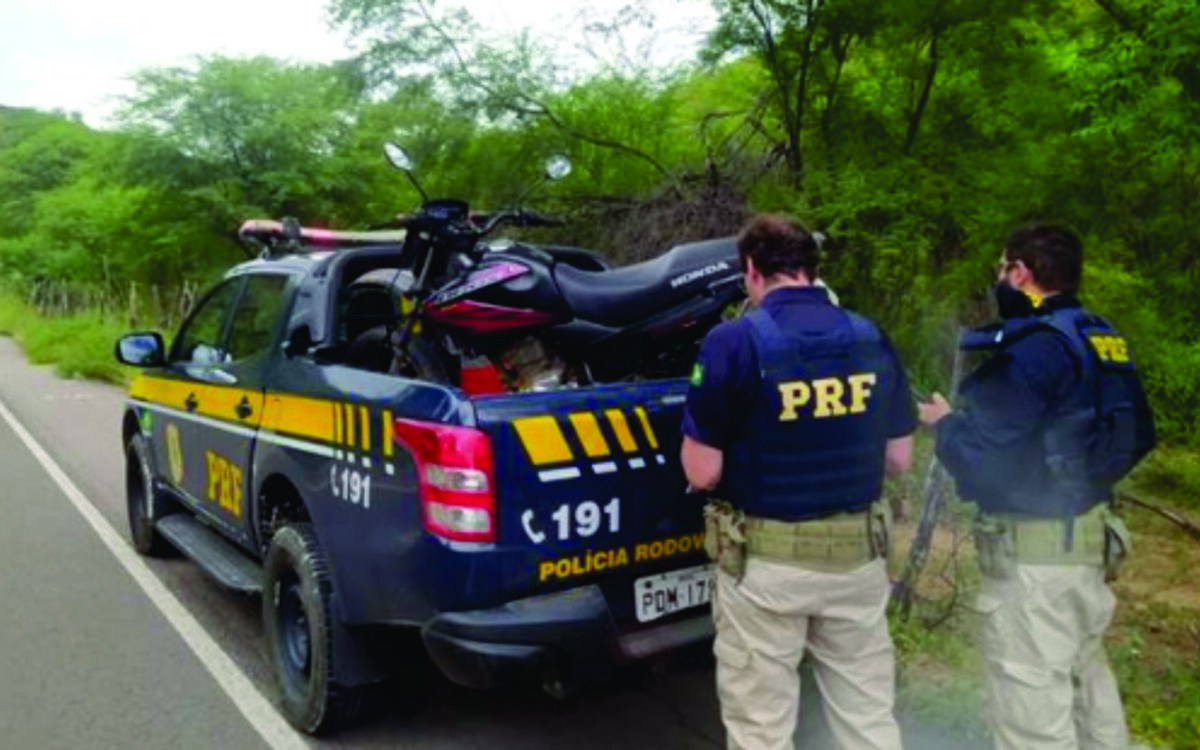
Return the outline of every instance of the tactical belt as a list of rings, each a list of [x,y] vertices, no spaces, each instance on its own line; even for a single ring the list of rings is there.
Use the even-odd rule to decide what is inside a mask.
[[[1073,518],[1074,527],[1069,550],[1066,543],[1068,537],[1067,520],[1060,518],[1041,518],[1017,515],[987,513],[981,519],[980,530],[983,535],[1001,536],[1007,553],[1016,562],[1032,564],[1075,564],[1100,565],[1105,562],[1106,521],[1109,513],[1107,505],[1101,504]]]
[[[870,525],[870,511],[852,513],[841,513],[813,520],[789,522],[747,516],[745,520],[746,549],[749,556],[796,564],[801,567],[836,572],[853,570],[884,553],[875,549],[872,539]]]

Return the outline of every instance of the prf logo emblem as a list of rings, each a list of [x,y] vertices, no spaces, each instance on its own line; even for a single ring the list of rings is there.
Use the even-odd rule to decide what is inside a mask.
[[[206,463],[208,475],[207,484],[208,499],[238,518],[242,516],[243,473],[241,468],[224,457],[211,451],[206,451]]]
[[[844,378],[834,377],[806,381],[802,380],[785,382],[778,386],[782,401],[782,410],[778,419],[783,422],[797,421],[803,409],[810,411],[813,418],[820,419],[862,414],[868,410],[868,403],[873,395],[872,388],[877,382],[877,375],[873,373],[861,373]]]
[[[1127,343],[1123,337],[1118,335],[1093,333],[1088,336],[1088,340],[1101,361],[1107,364],[1123,366],[1131,365],[1131,361]]]
[[[182,483],[184,476],[184,463],[178,426],[174,424],[167,424],[166,429],[166,438],[169,468],[172,480],[177,486]]]

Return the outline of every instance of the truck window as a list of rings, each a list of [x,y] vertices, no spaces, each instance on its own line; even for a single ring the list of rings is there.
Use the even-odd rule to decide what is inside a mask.
[[[265,352],[270,346],[286,302],[286,288],[290,277],[280,274],[264,274],[249,277],[234,314],[229,341],[229,355],[232,361],[240,361]]]
[[[181,329],[171,352],[170,362],[184,362],[208,365],[228,363],[229,359],[227,352],[221,348],[224,324],[242,283],[242,279],[231,279],[223,283],[212,291],[201,303]]]

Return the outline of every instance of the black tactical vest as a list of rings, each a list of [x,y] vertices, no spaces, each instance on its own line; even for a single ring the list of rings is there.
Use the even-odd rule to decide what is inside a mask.
[[[1123,477],[1155,446],[1155,424],[1126,339],[1103,319],[1079,307],[1064,307],[1043,315],[1007,321],[1003,326],[992,326],[969,333],[962,343],[963,349],[990,350],[997,356],[1035,331],[1052,331],[1066,346],[1077,369],[1073,388],[1047,417],[1043,428],[1021,454],[1027,459],[1008,467],[992,466],[980,472],[980,481],[964,476],[962,484],[973,489],[970,493],[986,511],[1048,517],[1071,517],[1111,498],[1113,485]],[[970,400],[972,382],[964,382],[963,395]]]
[[[795,522],[832,513],[863,510],[880,497],[882,487],[887,441],[888,402],[895,389],[895,364],[874,324],[859,316],[840,309],[840,324],[817,333],[784,332],[766,310],[759,309],[746,316],[761,377],[761,388],[751,411],[739,424],[724,463],[723,477],[716,493],[752,516]]]

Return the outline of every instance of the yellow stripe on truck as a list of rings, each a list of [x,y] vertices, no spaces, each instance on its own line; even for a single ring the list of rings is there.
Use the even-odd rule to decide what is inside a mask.
[[[369,454],[372,448],[371,433],[370,410],[365,406],[360,406],[361,430],[361,440],[363,452]]]
[[[385,458],[392,458],[394,455],[394,430],[393,415],[390,410],[384,410],[382,415],[383,425],[383,454]]]
[[[659,444],[650,422],[648,413],[644,407],[638,406],[635,411],[641,423],[645,435],[651,448],[654,450],[659,450]]]
[[[261,421],[262,415],[263,396],[261,392],[222,387],[197,385],[196,394],[199,405],[196,414],[225,421],[233,421],[244,427],[257,427]],[[245,399],[252,409],[251,416],[245,420],[238,420],[238,406]]]
[[[129,390],[130,398],[182,411],[187,411],[187,402],[193,398],[197,408],[191,414],[213,418],[251,428],[258,426],[263,416],[263,394],[259,391],[180,380],[142,375],[135,379]],[[238,407],[244,399],[252,409],[250,418],[241,421],[238,416]]]
[[[343,422],[345,431],[344,436],[345,445],[351,448],[355,447],[355,431],[354,410],[352,404],[343,404],[345,413]]]
[[[325,400],[279,394],[272,394],[267,401],[262,427],[268,431],[326,442],[337,442],[340,434],[340,406]]]
[[[574,458],[556,419],[550,415],[515,419],[513,425],[534,466],[569,462]]]
[[[629,427],[625,414],[620,409],[610,409],[605,411],[606,416],[622,449],[626,453],[633,453],[637,452],[637,444]]]
[[[186,410],[185,402],[190,394],[196,392],[193,384],[183,381],[155,378],[143,375],[136,378],[129,389],[131,398],[181,410]]]
[[[570,413],[569,419],[583,447],[589,458],[601,458],[610,455],[609,446],[602,433],[597,419],[594,414],[588,412]]]

